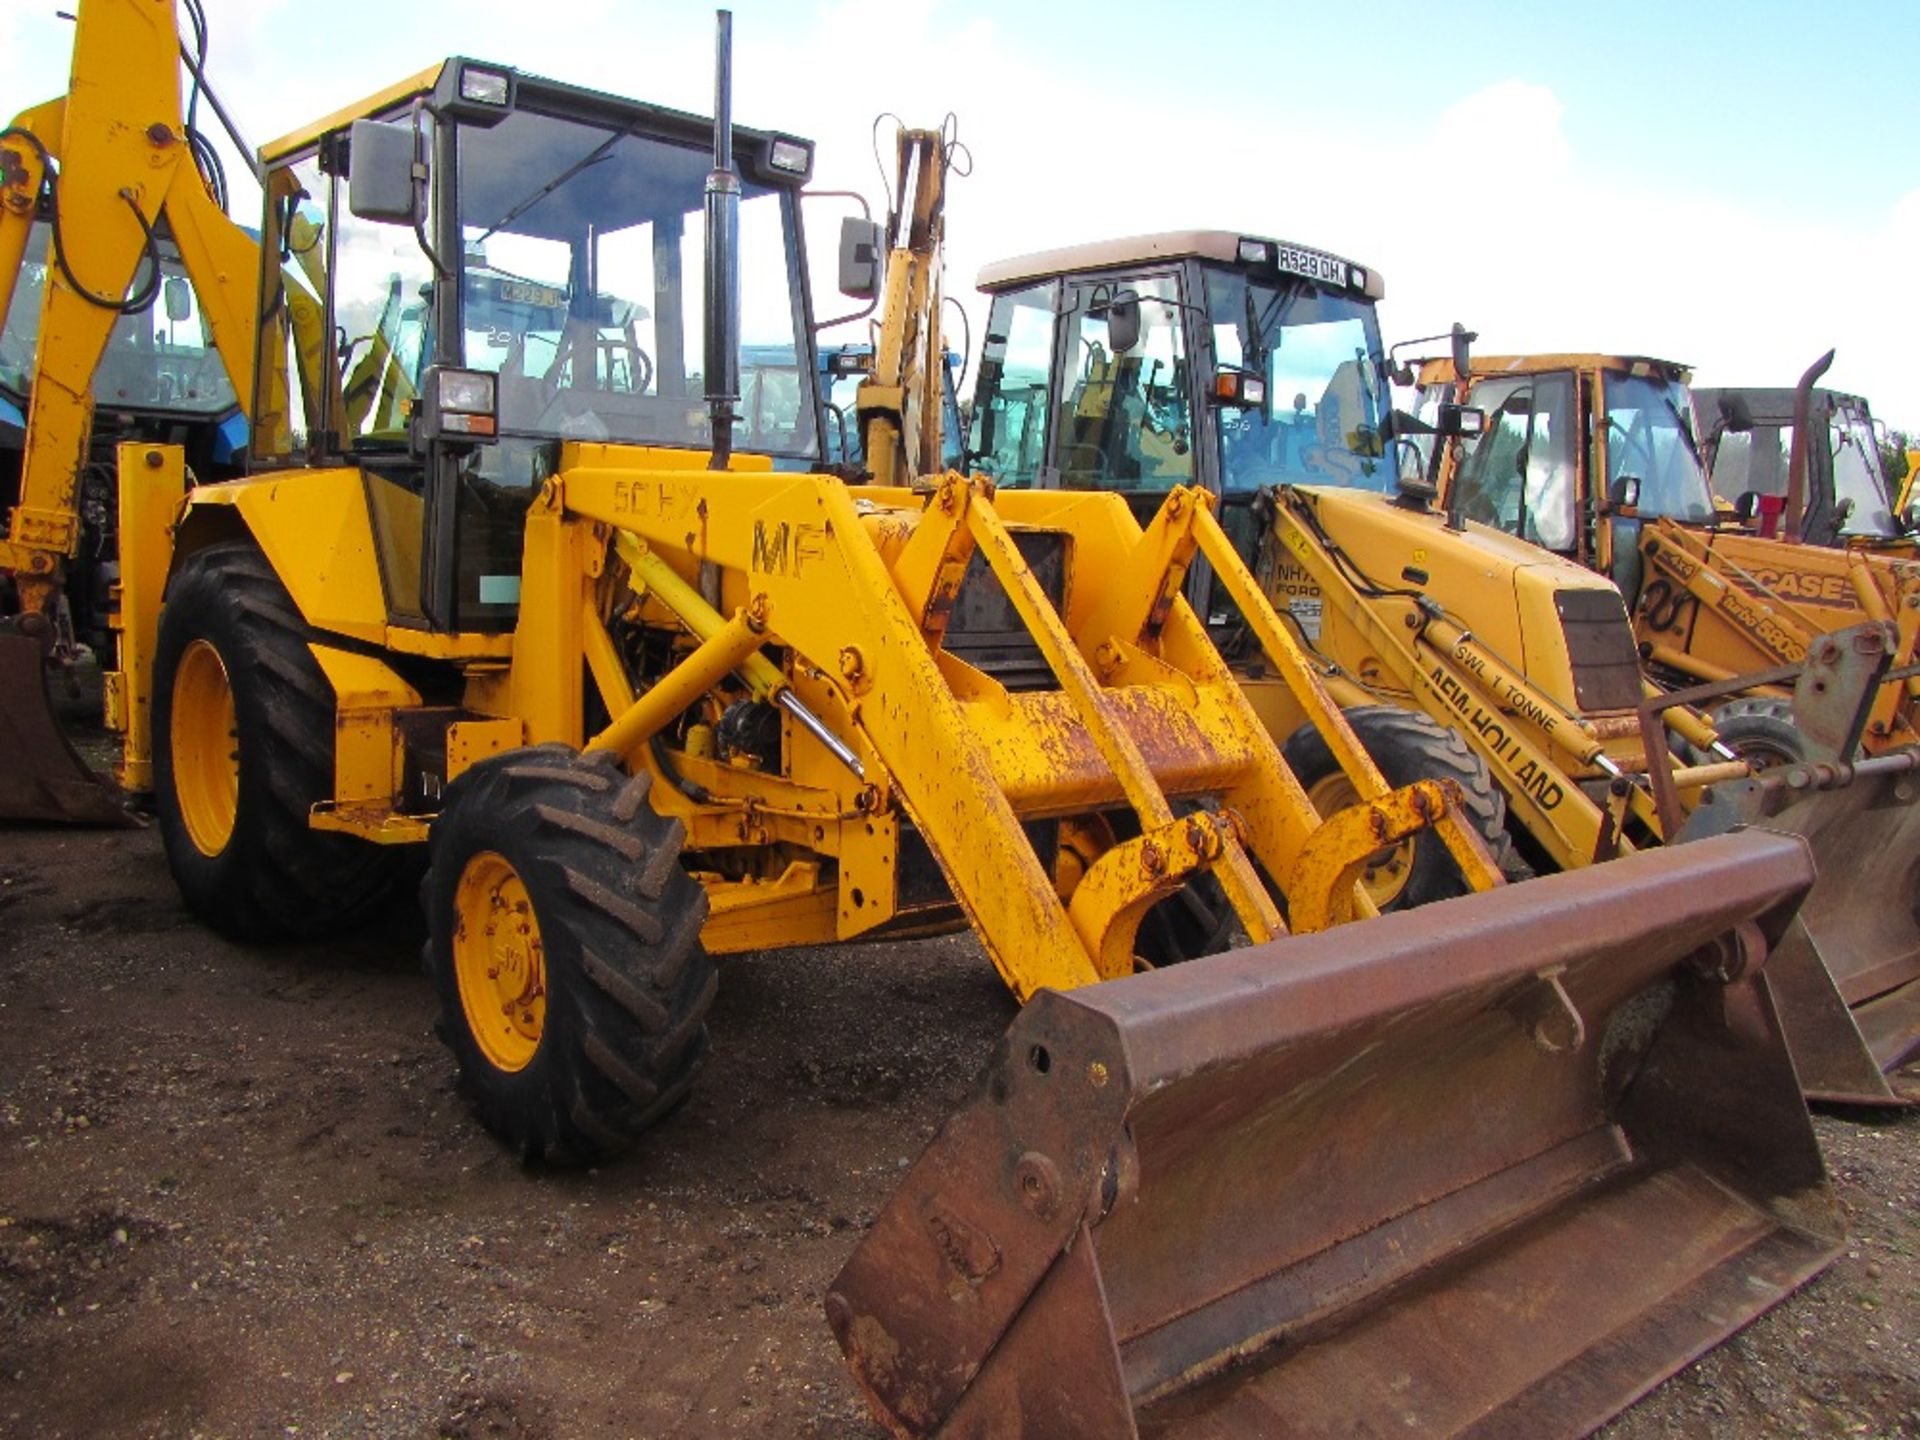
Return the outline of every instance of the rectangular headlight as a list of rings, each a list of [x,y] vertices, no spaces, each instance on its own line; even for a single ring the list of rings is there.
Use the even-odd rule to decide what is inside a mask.
[[[510,98],[510,78],[505,72],[473,66],[463,66],[459,82],[459,92],[462,99],[486,105],[506,106]]]
[[[1243,238],[1238,241],[1237,254],[1240,263],[1256,265],[1272,263],[1274,259],[1274,245],[1270,242],[1247,238]]]
[[[443,416],[459,414],[492,416],[496,409],[496,377],[490,372],[446,369],[437,371],[438,391],[438,407]]]
[[[807,143],[775,137],[770,148],[768,162],[771,168],[792,174],[804,176],[810,172],[812,161],[812,147]]]

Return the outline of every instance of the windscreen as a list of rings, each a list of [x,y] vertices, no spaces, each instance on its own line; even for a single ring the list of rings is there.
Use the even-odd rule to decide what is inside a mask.
[[[1227,267],[1205,267],[1206,300],[1216,366],[1244,368],[1266,379],[1266,396],[1262,406],[1219,410],[1222,477],[1229,494],[1280,484],[1337,485],[1392,491],[1394,467],[1381,452],[1379,427],[1387,402],[1378,370],[1382,349],[1375,309],[1365,297],[1327,294],[1305,280],[1288,277],[1258,278]]]
[[[1638,511],[1642,516],[1671,518],[1682,522],[1703,523],[1714,517],[1712,499],[1692,431],[1688,390],[1678,381],[1610,373],[1605,376],[1607,495],[1614,495],[1619,482],[1627,478],[1638,479]]]
[[[1853,402],[1842,402],[1831,418],[1830,439],[1836,503],[1850,507],[1842,526],[1842,535],[1889,538],[1897,533],[1879,460],[1879,449],[1869,416]]]
[[[500,428],[508,436],[618,441],[704,449],[711,441],[703,378],[704,185],[712,157],[701,148],[521,109],[489,129],[463,127],[460,137],[461,302],[466,364],[499,373]],[[734,448],[809,458],[817,456],[813,376],[794,364],[800,321],[797,247],[791,195],[741,179],[739,290],[745,394]]]

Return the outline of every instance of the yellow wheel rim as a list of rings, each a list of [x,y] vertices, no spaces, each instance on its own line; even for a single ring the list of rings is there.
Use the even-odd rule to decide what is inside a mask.
[[[238,806],[239,766],[235,706],[227,669],[217,648],[203,639],[188,644],[176,672],[171,701],[171,758],[175,793],[187,832],[195,847],[210,858],[223,852],[232,837]]]
[[[1414,841],[1410,839],[1378,850],[1367,858],[1360,882],[1370,899],[1378,909],[1385,911],[1401,897],[1410,879],[1414,860]],[[1358,792],[1343,772],[1336,771],[1309,786],[1308,793],[1316,811],[1324,818],[1361,802]]]
[[[485,1059],[498,1070],[517,1073],[531,1062],[538,1048],[544,1027],[546,984],[544,956],[538,923],[526,887],[509,861],[494,851],[473,854],[462,871],[454,894],[455,926],[452,949],[456,980],[468,1028]]]

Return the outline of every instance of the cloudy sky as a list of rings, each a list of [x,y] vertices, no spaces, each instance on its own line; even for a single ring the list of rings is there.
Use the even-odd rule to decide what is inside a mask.
[[[1788,384],[1827,346],[1839,351],[1828,385],[1861,391],[1890,424],[1920,428],[1920,383],[1910,362],[1920,307],[1920,10],[1917,0],[1567,5],[1488,0],[1473,5],[1179,4],[907,0],[736,0],[736,119],[817,139],[816,184],[878,192],[869,131],[880,111],[931,127],[952,111],[975,164],[949,196],[948,291],[968,298],[981,263],[1024,250],[1152,229],[1222,226],[1333,250],[1380,269],[1389,284],[1382,320],[1389,338],[1434,333],[1459,318],[1481,334],[1480,351],[1604,348],[1691,361],[1701,384]],[[210,0],[213,79],[253,141],[265,140],[456,51],[699,112],[711,108],[712,8],[631,0]],[[0,80],[18,107],[63,89],[71,31],[59,0],[0,0]],[[813,238],[820,264],[831,254],[825,224]]]

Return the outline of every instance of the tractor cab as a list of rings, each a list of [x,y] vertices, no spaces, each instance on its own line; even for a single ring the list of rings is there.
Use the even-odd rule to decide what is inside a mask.
[[[527,507],[568,440],[700,452],[713,445],[703,373],[704,188],[713,162],[710,120],[457,58],[264,148],[267,196],[261,353],[255,392],[252,468],[353,466],[366,473],[389,624],[435,631],[508,631],[516,618]],[[736,127],[742,353],[795,355],[812,337],[797,201],[813,159],[809,142]],[[808,468],[822,458],[815,367],[789,363],[750,396],[731,435],[733,451],[785,468]]]
[[[1801,532],[1811,543],[1832,544],[1853,540],[1894,541],[1904,535],[1881,468],[1874,422],[1865,398],[1826,389],[1810,390],[1807,460],[1808,499]],[[1788,491],[1789,459],[1793,437],[1795,392],[1790,386],[1696,389],[1693,399],[1700,423],[1710,437],[1704,446],[1714,493],[1722,502],[1762,513],[1783,507]]]
[[[1298,484],[1393,491],[1397,474],[1381,438],[1389,408],[1376,306],[1385,289],[1377,272],[1323,252],[1226,231],[1191,231],[1132,237],[1019,257],[985,267],[978,285],[992,297],[973,415],[968,461],[1003,487],[1123,492],[1144,521],[1175,486],[1199,484],[1219,498],[1223,525],[1249,561],[1257,549],[1256,498],[1269,487]]]
[[[1649,357],[1548,354],[1522,357],[1473,357],[1471,402],[1485,417],[1481,434],[1463,446],[1444,482],[1450,511],[1608,573],[1630,599],[1639,589],[1637,536],[1644,521],[1660,518],[1691,526],[1712,524],[1718,517],[1693,423],[1686,367]],[[1431,360],[1420,371],[1422,406],[1456,395],[1457,381],[1451,361]]]

